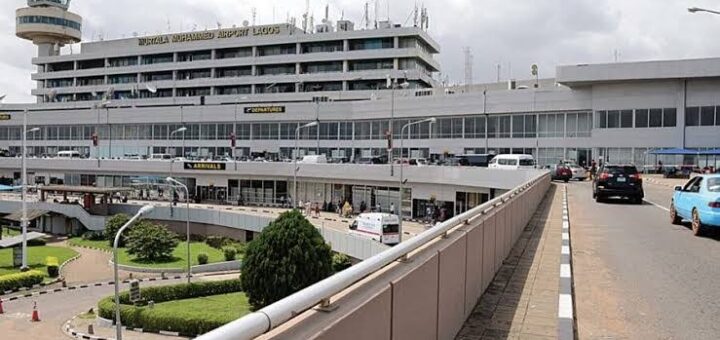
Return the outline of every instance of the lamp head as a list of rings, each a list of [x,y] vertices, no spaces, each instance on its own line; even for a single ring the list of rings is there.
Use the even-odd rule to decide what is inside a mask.
[[[140,216],[145,215],[151,212],[154,208],[154,206],[150,205],[146,205],[142,207],[141,207],[138,213]]]
[[[692,13],[696,13],[696,12],[700,11],[700,9],[696,7],[692,7],[687,9],[688,11],[688,12]]]
[[[36,128],[33,128],[27,131],[27,133],[32,133],[40,131],[40,128],[38,127],[34,127]]]
[[[0,102],[1,102],[5,99],[6,95],[5,94],[1,94],[3,95],[0,95]]]
[[[318,122],[316,121],[312,121],[314,122],[311,122],[303,126],[303,128],[307,128],[317,126],[318,124]]]
[[[429,123],[433,123],[433,124],[437,122],[437,119],[433,117],[434,118],[431,118],[427,120]]]

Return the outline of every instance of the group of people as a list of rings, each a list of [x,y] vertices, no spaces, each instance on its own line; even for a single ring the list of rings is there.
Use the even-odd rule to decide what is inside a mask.
[[[356,213],[355,209],[351,203],[347,200],[343,202],[339,200],[336,204],[329,202],[323,202],[321,205],[318,201],[313,203],[309,201],[303,202],[301,199],[298,203],[298,208],[307,216],[316,217],[320,217],[320,212],[335,212],[342,218],[350,218]],[[360,204],[358,213],[375,212],[383,212],[382,206],[378,203],[373,207],[369,207],[364,200]],[[387,212],[391,214],[395,214],[395,207],[394,203],[391,203]]]
[[[444,206],[440,207],[436,205],[427,205],[425,209],[425,215],[424,217],[425,223],[433,225],[438,222],[444,222],[448,217],[448,211]]]

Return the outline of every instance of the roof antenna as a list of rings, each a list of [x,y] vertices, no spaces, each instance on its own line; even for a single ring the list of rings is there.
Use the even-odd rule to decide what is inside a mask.
[[[252,26],[254,27],[256,24],[257,9],[254,6],[252,9]]]

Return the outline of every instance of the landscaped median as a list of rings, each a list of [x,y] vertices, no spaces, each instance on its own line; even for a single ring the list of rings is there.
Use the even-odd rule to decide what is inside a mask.
[[[193,337],[221,326],[249,313],[250,307],[242,290],[240,279],[204,282],[156,287],[141,288],[141,294],[142,302],[137,306],[130,303],[128,291],[120,294],[121,319],[123,326],[136,329],[141,329],[145,332],[157,332],[161,331],[176,332],[181,335]],[[100,318],[115,320],[114,296],[110,296],[98,302],[98,310]],[[147,304],[153,300],[153,307]]]

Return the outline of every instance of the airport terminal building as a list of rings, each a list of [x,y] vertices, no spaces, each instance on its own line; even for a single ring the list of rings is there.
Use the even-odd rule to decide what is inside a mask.
[[[37,85],[31,92],[38,99],[32,104],[5,104],[1,110],[13,118],[0,122],[0,148],[7,148],[11,154],[20,154],[23,110],[27,110],[28,128],[38,130],[28,134],[29,156],[54,156],[60,151],[76,150],[88,158],[119,158],[129,155],[163,154],[210,159],[225,156],[238,160],[261,157],[268,160],[292,159],[298,144],[299,155],[318,154],[347,161],[387,155],[390,135],[394,157],[436,158],[475,153],[522,153],[534,155],[540,166],[571,158],[583,165],[602,158],[605,162],[653,165],[658,159],[646,153],[658,148],[714,149],[720,146],[720,58],[562,66],[557,68],[557,78],[445,88],[435,78],[441,67],[435,57],[442,49],[422,25],[406,27],[382,21],[373,29],[357,28],[351,21],[326,22],[308,31],[289,24],[238,27],[82,43],[80,53],[60,54],[59,45],[80,41],[81,18],[74,19],[60,1],[28,1],[30,7],[18,10],[17,36],[37,43],[39,54],[31,61],[38,68],[31,76]],[[211,180],[228,193],[246,179],[229,169]],[[672,156],[662,160],[667,164],[693,163],[717,166],[720,159]],[[103,171],[90,168],[60,171],[58,176],[100,176]],[[437,122],[412,125],[403,131],[404,125],[433,117]],[[144,174],[142,168],[135,168],[128,176]],[[316,120],[317,126],[299,128]]]

